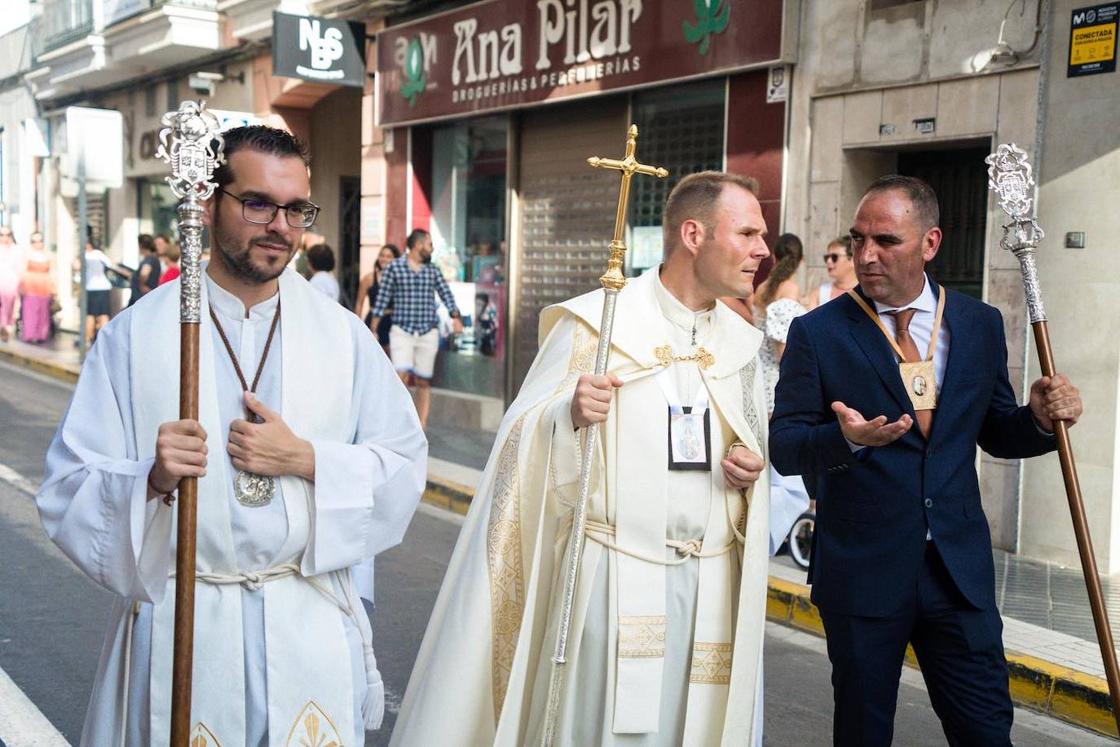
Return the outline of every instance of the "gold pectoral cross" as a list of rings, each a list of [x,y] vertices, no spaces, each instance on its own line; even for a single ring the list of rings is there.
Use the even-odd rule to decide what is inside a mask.
[[[638,162],[635,157],[638,127],[631,123],[628,132],[624,158],[620,160],[592,157],[588,158],[588,162],[592,167],[613,169],[621,171],[621,182],[613,238],[610,244],[610,253],[607,272],[599,279],[603,287],[619,291],[626,285],[626,279],[622,271],[625,249],[625,244],[622,239],[626,221],[631,179],[635,173],[655,176],[659,178],[666,178],[669,172],[664,168],[645,165]]]

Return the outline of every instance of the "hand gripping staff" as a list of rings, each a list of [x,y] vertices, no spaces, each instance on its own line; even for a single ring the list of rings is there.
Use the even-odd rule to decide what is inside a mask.
[[[566,655],[574,602],[583,550],[590,488],[591,467],[598,427],[594,425],[587,427],[583,445],[579,481],[579,492],[574,511],[563,582],[560,616],[549,686],[545,726],[542,741],[544,747],[550,747],[554,744],[565,675]],[[606,374],[618,292],[627,284],[622,270],[625,251],[623,232],[625,228],[631,181],[634,174],[652,175],[662,179],[668,176],[667,169],[640,164],[635,157],[638,128],[632,124],[628,130],[624,159],[618,160],[595,157],[587,158],[590,166],[621,171],[621,182],[607,271],[600,279],[605,295],[594,372],[597,377]]]
[[[156,155],[170,165],[171,175],[165,179],[180,202],[177,207],[181,253],[180,328],[180,418],[198,420],[199,343],[203,201],[211,197],[217,185],[212,180],[215,168],[225,161],[222,151],[224,144],[217,117],[201,102],[184,101],[177,111],[167,112],[161,120],[160,144]],[[170,744],[174,747],[188,747],[190,737],[196,545],[197,478],[185,477],[180,481],[178,492],[176,586]]]
[[[1026,153],[1014,144],[1003,144],[985,160],[989,165],[989,187],[997,193],[1000,206],[1010,219],[1003,227],[1002,247],[1012,252],[1019,261],[1028,310],[1043,376],[1052,377],[1056,373],[1034,253],[1044,234],[1035,217],[1032,208],[1034,185],[1031,166]],[[1113,640],[1105,606],[1066,421],[1054,421],[1060,464],[1097,636],[1100,647],[1115,719],[1120,732],[1120,678]]]

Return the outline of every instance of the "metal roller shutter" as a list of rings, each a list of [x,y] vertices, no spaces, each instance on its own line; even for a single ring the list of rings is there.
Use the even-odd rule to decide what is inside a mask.
[[[519,388],[537,351],[538,316],[542,308],[599,287],[598,279],[605,270],[617,202],[619,183],[618,174],[590,168],[585,161],[590,156],[621,158],[625,146],[627,106],[625,96],[562,107],[547,107],[525,112],[522,121],[519,174],[520,188],[520,260],[517,264],[516,328],[513,344],[513,392]]]

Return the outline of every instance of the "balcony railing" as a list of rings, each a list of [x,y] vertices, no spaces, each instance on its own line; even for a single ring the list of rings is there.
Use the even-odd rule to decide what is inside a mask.
[[[41,44],[37,45],[41,53],[46,52],[88,35],[93,29],[92,0],[44,0],[42,18],[39,30]]]

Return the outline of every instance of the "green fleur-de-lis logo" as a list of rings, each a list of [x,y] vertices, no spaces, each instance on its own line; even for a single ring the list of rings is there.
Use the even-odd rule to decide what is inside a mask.
[[[419,37],[415,37],[410,41],[406,52],[403,72],[405,81],[401,88],[401,95],[407,99],[411,107],[415,104],[416,97],[426,89],[427,80],[424,68],[424,53]]]
[[[699,43],[698,52],[703,55],[708,51],[712,35],[722,33],[729,25],[730,7],[728,0],[694,0],[694,7],[698,21],[694,24],[687,21],[683,22],[684,35],[688,43],[693,44]]]

